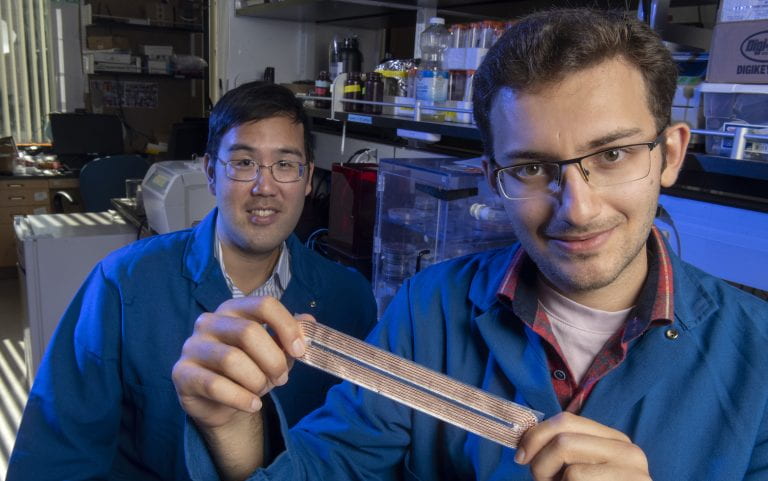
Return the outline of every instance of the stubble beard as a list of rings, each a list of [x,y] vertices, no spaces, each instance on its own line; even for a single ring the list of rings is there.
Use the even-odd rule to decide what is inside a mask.
[[[628,267],[642,254],[643,248],[646,244],[653,222],[653,215],[649,215],[637,236],[630,236],[627,240],[630,245],[621,245],[614,247],[618,252],[610,252],[607,257],[605,250],[595,253],[567,255],[567,261],[571,268],[560,268],[558,260],[563,258],[544,254],[536,250],[527,251],[543,276],[547,279],[550,284],[568,292],[582,293],[599,290],[612,284],[627,272]],[[600,268],[603,266],[592,264],[600,261],[601,256],[604,261],[611,262],[615,266],[607,270]]]

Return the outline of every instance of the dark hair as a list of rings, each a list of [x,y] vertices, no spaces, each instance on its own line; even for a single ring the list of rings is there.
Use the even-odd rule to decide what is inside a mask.
[[[313,162],[313,141],[310,119],[303,108],[301,103],[289,89],[275,84],[264,84],[260,82],[250,82],[237,87],[224,95],[216,104],[210,113],[209,124],[209,131],[206,151],[213,159],[217,156],[222,137],[231,129],[249,122],[262,120],[278,116],[283,116],[303,125],[305,154],[307,162]]]
[[[672,99],[675,93],[678,71],[670,53],[657,35],[646,25],[622,12],[578,8],[574,9],[557,9],[535,13],[523,18],[509,29],[489,51],[474,78],[473,112],[488,156],[492,155],[493,148],[490,121],[490,112],[495,95],[503,87],[508,87],[517,92],[534,92],[563,79],[567,74],[580,71],[612,58],[620,57],[637,67],[644,79],[648,106],[655,119],[657,130],[662,130],[670,121]]]

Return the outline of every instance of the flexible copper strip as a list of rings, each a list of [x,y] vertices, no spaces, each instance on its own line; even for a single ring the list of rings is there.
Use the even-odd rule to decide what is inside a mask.
[[[300,321],[307,343],[306,354],[298,360],[410,407],[471,432],[509,447],[515,448],[524,432],[540,420],[541,414],[514,403],[500,398],[405,359],[315,322]]]

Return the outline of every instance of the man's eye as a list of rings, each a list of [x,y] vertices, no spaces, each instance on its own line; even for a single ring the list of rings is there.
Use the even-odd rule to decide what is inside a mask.
[[[516,177],[522,179],[526,179],[540,176],[545,174],[545,170],[543,165],[539,164],[527,164],[519,166],[510,169],[512,174]]]
[[[254,161],[250,159],[238,159],[236,160],[231,160],[230,163],[231,166],[237,169],[250,169],[256,166]]]
[[[620,161],[624,159],[627,154],[628,153],[621,149],[613,149],[604,152],[600,154],[599,159],[601,162],[610,163],[615,163]]]
[[[298,164],[295,162],[283,160],[284,161],[278,161],[275,165],[278,169],[283,170],[294,170],[297,168]]]

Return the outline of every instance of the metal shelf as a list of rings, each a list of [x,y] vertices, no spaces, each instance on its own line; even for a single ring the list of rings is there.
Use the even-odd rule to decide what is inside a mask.
[[[421,8],[435,8],[438,15],[446,19],[447,23],[487,19],[510,19],[541,8],[543,3],[547,5],[590,6],[595,8],[618,9],[628,8],[625,0],[571,0],[567,2],[555,0],[544,2],[533,0],[331,0],[284,0],[242,7],[236,10],[237,16],[249,16],[282,20],[333,24],[363,28],[380,28],[413,25],[416,19],[416,11]],[[638,2],[634,0],[629,3],[630,8],[636,8]]]
[[[204,75],[196,76],[192,76],[169,74],[155,74],[140,72],[107,71],[102,70],[87,74],[90,76],[115,77],[137,77],[159,79],[182,80],[204,80]]]
[[[335,112],[334,116],[336,120],[368,125],[375,127],[395,129],[402,129],[428,133],[433,133],[453,137],[476,140],[480,140],[480,134],[476,127],[471,124],[465,124],[445,122],[415,121],[406,117],[367,114],[362,113]],[[330,117],[330,112],[328,109],[326,117]]]
[[[156,24],[148,23],[149,21],[144,19],[98,15],[93,15],[92,23],[84,25],[89,28],[120,28],[144,30],[150,30],[196,32],[203,32],[203,27],[199,24],[186,24],[180,23],[166,24]]]
[[[236,16],[249,16],[279,20],[306,22],[325,23],[366,28],[382,28],[398,24],[413,24],[417,9],[415,2],[405,1],[401,2],[395,1],[385,2],[362,0],[284,0],[279,2],[259,4],[241,8],[236,10]]]

